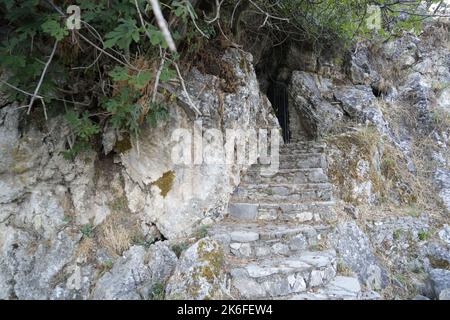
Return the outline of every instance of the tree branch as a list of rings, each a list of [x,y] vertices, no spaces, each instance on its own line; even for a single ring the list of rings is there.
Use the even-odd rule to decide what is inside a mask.
[[[56,40],[53,47],[51,54],[44,68],[37,86],[32,97],[28,106],[28,109],[27,114],[30,114],[32,106],[36,98],[39,98],[38,93],[41,86],[46,73],[49,66],[50,65],[56,51],[57,46],[59,41],[57,40]]]

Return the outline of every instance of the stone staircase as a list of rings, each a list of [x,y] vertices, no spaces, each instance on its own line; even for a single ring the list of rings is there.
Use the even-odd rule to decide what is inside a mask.
[[[361,290],[356,278],[337,276],[337,259],[335,250],[325,248],[323,240],[331,228],[330,222],[335,221],[333,190],[326,173],[327,166],[324,151],[325,145],[320,143],[306,142],[296,142],[280,147],[280,170],[269,177],[262,174],[263,165],[255,165],[250,168],[233,195],[229,205],[229,216],[221,223],[209,230],[210,235],[222,244],[226,251],[228,270],[231,280],[231,295],[237,299],[356,299]]]

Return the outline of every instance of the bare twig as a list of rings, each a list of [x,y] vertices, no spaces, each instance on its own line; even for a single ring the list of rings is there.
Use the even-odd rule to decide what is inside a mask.
[[[53,47],[51,54],[46,64],[45,65],[39,81],[37,86],[36,87],[36,88],[28,106],[28,109],[27,114],[30,114],[32,106],[35,100],[38,96],[38,93],[42,84],[44,78],[48,68],[51,63],[52,60],[56,51],[57,46],[59,41],[57,40],[56,40]]]
[[[161,48],[160,47],[160,52],[161,58],[160,65],[158,69],[156,74],[154,86],[152,95],[152,99],[151,101],[153,104],[156,100],[156,96],[159,84],[160,77],[165,63],[165,52],[162,52]]]
[[[44,114],[46,122],[48,120],[46,107],[45,102],[43,98],[40,98],[40,100],[43,106]]]
[[[82,34],[80,32],[76,31],[79,36],[85,41],[92,46],[103,53],[117,62],[135,71],[141,71],[132,65],[128,63],[122,61],[113,55],[109,53],[105,50],[101,48],[94,43]]]
[[[251,0],[247,0],[262,13],[267,16],[266,17],[266,18],[270,18],[278,20],[285,21],[289,22],[291,20],[288,18],[286,18],[274,16],[265,11],[259,7],[256,3]]]
[[[149,0],[152,6],[153,12],[157,21],[159,27],[166,41],[169,48],[172,52],[177,52],[176,47],[173,39],[168,28],[167,22],[164,17],[161,11],[161,9],[158,0]]]
[[[188,101],[188,103],[190,106],[195,112],[197,116],[201,116],[202,115],[200,111],[195,105],[191,99],[191,98],[186,88],[184,80],[182,76],[179,68],[177,64],[175,62],[173,63],[175,67],[179,78],[181,82],[181,84],[183,91],[185,94]]]
[[[238,0],[236,4],[233,9],[230,21],[230,28],[232,28],[233,24],[233,23],[235,12],[237,8],[237,6],[238,8],[241,2],[241,0]]]
[[[214,22],[220,18],[220,10],[221,6],[224,1],[224,0],[219,1],[219,0],[214,1],[216,2],[216,14],[214,18],[210,20],[205,20],[206,23],[210,24]]]
[[[0,81],[0,82],[17,91],[29,96],[33,96],[33,94],[25,91],[5,81],[1,80]],[[43,98],[42,96],[38,95],[36,95],[36,98]]]
[[[170,47],[169,42],[173,40],[168,29],[167,24],[160,10],[158,0],[150,0],[154,11],[155,16],[157,20],[163,35],[167,32],[170,38],[170,40],[166,38],[169,48],[172,52],[176,52],[175,44],[173,42],[173,48]],[[185,83],[178,66],[175,62],[172,62],[176,69],[179,78],[181,83],[182,89],[188,101],[189,106],[193,109],[197,116],[201,116],[201,113],[195,105],[192,100],[186,88]],[[161,60],[160,65],[157,71],[153,92],[152,97],[152,102],[155,102],[156,100],[157,89],[159,85],[159,81],[162,70],[164,66],[165,60],[165,54],[160,50]],[[141,22],[145,30],[148,37],[150,38],[150,34],[146,31],[145,23],[143,19],[138,6],[136,0],[135,0],[135,4],[140,16]],[[155,7],[157,7],[159,11],[158,15],[155,11]],[[162,19],[162,22],[160,23],[159,19]]]

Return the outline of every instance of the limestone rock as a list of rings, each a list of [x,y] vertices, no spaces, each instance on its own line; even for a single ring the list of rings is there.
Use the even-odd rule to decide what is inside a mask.
[[[446,242],[446,243],[450,245],[450,226],[448,225],[444,225],[444,228],[438,232],[438,234],[441,240]]]
[[[385,270],[383,270],[373,252],[368,238],[354,222],[347,222],[338,225],[334,233],[330,235],[330,242],[336,249],[340,257],[343,261],[351,270],[357,274],[362,283],[371,289],[380,289],[385,287],[387,283],[387,275]]]
[[[206,299],[224,299],[229,298],[226,275],[223,268],[224,258],[224,254],[222,248],[216,241],[209,238],[205,238],[200,240],[189,248],[183,253],[177,266],[167,285],[166,292],[166,297],[169,299],[205,300]]]
[[[116,262],[111,270],[103,275],[97,282],[93,292],[93,299],[129,300],[144,299],[149,298],[155,286],[164,285],[175,267],[177,260],[175,253],[170,250],[165,242],[158,242],[147,250],[141,246],[133,246]]]
[[[290,94],[289,111],[291,115],[290,129],[293,134],[293,139],[300,138],[305,133],[312,137],[316,137],[324,135],[328,132],[332,131],[336,124],[340,121],[343,116],[343,112],[341,108],[332,104],[324,97],[330,90],[331,84],[329,80],[308,72],[295,71],[292,75],[290,86]]]
[[[446,301],[450,300],[450,289],[446,289],[441,291],[439,296],[439,300],[448,300]]]
[[[450,271],[448,270],[438,269],[434,269],[430,271],[429,275],[429,279],[432,290],[436,299],[439,299],[442,294],[442,298],[448,294],[448,290],[450,290]]]
[[[336,100],[342,103],[342,107],[348,115],[361,123],[371,123],[377,127],[380,132],[387,132],[386,122],[383,118],[383,115],[378,106],[376,97],[374,95],[371,87],[359,85],[358,86],[346,87],[339,87],[334,93]]]
[[[370,60],[370,56],[369,48],[364,44],[357,48],[356,52],[352,55],[350,60],[349,75],[350,78],[355,85],[371,85],[379,81],[380,77],[375,69],[374,71],[372,62]]]

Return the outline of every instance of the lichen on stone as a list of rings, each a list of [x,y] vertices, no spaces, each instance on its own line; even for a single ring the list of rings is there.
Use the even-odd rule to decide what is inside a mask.
[[[172,188],[174,182],[175,176],[175,172],[173,171],[167,171],[156,181],[153,184],[157,186],[161,191],[160,195],[161,194],[165,198]]]

